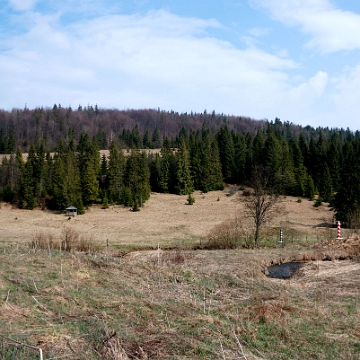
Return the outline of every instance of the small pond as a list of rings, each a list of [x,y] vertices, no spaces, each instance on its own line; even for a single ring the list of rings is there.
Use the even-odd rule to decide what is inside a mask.
[[[294,273],[304,264],[300,263],[283,263],[285,264],[270,266],[272,267],[268,267],[268,276],[272,277],[273,278],[283,279],[287,279],[291,278]]]

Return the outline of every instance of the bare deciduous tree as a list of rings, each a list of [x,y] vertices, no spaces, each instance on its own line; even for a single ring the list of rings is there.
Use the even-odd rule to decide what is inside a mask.
[[[251,185],[253,189],[250,195],[245,198],[245,206],[247,210],[247,216],[253,219],[255,228],[254,241],[255,246],[258,248],[261,229],[275,214],[276,207],[275,205],[281,201],[278,193],[273,186],[274,183],[271,178],[269,169],[262,167],[257,167],[253,172]]]

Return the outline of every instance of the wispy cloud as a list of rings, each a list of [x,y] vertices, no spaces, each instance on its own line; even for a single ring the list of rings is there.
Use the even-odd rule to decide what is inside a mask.
[[[339,9],[328,0],[249,0],[254,7],[267,9],[272,17],[288,26],[300,26],[301,30],[312,38],[304,45],[308,48],[319,50],[324,53],[329,53],[344,50],[352,50],[360,48],[360,38],[358,35],[360,32],[360,15]]]
[[[250,113],[257,108],[255,101],[271,104],[271,93],[284,91],[287,86],[288,76],[282,71],[298,67],[295,62],[272,55],[255,48],[240,50],[229,43],[207,36],[207,29],[221,26],[217,21],[178,17],[165,11],[153,11],[144,16],[137,15],[129,16],[114,15],[79,22],[62,28],[57,17],[44,16],[33,14],[33,24],[27,33],[8,40],[11,49],[0,54],[0,72],[8,90],[0,91],[5,103],[28,103],[34,106],[62,101],[66,103],[83,102],[97,102],[103,106],[116,107],[154,107],[175,108],[182,111],[216,108],[226,112]],[[254,103],[250,109],[248,104]],[[253,116],[260,115],[258,111]]]

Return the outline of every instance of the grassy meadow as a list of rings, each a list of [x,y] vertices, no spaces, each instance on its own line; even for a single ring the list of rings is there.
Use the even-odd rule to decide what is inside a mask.
[[[344,231],[344,241],[334,240],[337,230],[331,227],[334,214],[326,205],[314,209],[312,202],[286,197],[281,204],[282,211],[265,228],[259,249],[247,248],[251,241],[251,222],[244,218],[240,195],[225,191],[206,194],[196,193],[194,206],[186,205],[186,197],[155,194],[140,212],[133,213],[123,207],[113,207],[106,210],[94,207],[84,215],[69,219],[63,215],[39,210],[31,211],[18,210],[7,204],[1,205],[0,274],[0,359],[40,359],[40,348],[44,359],[227,359],[360,359],[360,331],[359,310],[360,279],[359,240],[356,234]],[[267,265],[300,260],[305,265],[289,280],[272,279],[266,275]],[[235,231],[239,236],[234,249],[206,249],[208,241],[215,235]],[[281,225],[284,231],[285,247],[278,243],[278,230]]]

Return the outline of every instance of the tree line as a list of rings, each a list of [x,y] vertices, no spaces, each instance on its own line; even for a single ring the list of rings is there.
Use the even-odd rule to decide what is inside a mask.
[[[272,190],[282,194],[308,198],[313,201],[317,195],[316,206],[327,201],[335,210],[337,219],[350,227],[358,227],[360,218],[360,189],[359,182],[360,134],[341,129],[301,128],[278,120],[258,124],[245,133],[243,128],[237,130],[235,121],[221,121],[216,127],[205,119],[218,116],[204,113],[201,121],[193,113],[194,129],[182,122],[176,123],[180,115],[176,115],[175,125],[168,123],[167,130],[158,122],[151,128],[132,122],[133,128],[121,126],[116,133],[112,128],[109,135],[108,131],[83,132],[77,137],[69,127],[66,134],[55,146],[53,139],[48,143],[44,133],[39,134],[28,145],[28,160],[23,162],[22,149],[26,135],[18,140],[11,131],[5,135],[0,133],[0,140],[7,144],[7,151],[14,154],[3,158],[0,168],[0,196],[3,201],[14,202],[26,210],[38,206],[61,210],[70,205],[77,206],[80,212],[92,204],[101,203],[104,207],[114,203],[130,206],[136,210],[150,198],[150,191],[180,194],[191,194],[195,189],[204,192],[223,189],[224,183],[250,185],[254,169],[266,169]],[[161,148],[160,152],[147,155],[141,148]],[[109,156],[100,157],[99,149],[109,148]],[[58,111],[65,114],[70,111],[55,106],[51,113]],[[94,108],[93,117],[102,112]],[[144,113],[137,113],[138,117],[143,119]],[[163,112],[155,112],[160,119]],[[80,108],[73,113],[85,112]],[[21,142],[22,146],[13,147]],[[171,129],[171,138],[167,135]]]
[[[55,104],[53,108],[17,109],[10,111],[0,110],[0,154],[14,153],[18,147],[24,152],[29,151],[30,144],[35,143],[38,147],[44,140],[49,151],[55,151],[61,138],[67,142],[72,140],[77,143],[84,131],[91,137],[96,136],[101,149],[108,149],[112,141],[116,138],[116,142],[120,138],[122,146],[142,148],[160,148],[165,135],[172,142],[176,142],[176,138],[182,127],[187,131],[201,130],[203,126],[215,133],[222,125],[227,125],[232,130],[245,133],[249,132],[254,133],[263,126],[264,121],[258,121],[245,117],[239,117],[207,112],[199,113],[180,113],[172,111],[164,111],[159,109],[131,110],[102,109],[97,106],[80,106],[76,109]]]

